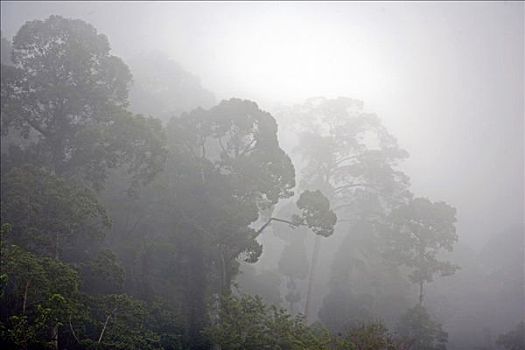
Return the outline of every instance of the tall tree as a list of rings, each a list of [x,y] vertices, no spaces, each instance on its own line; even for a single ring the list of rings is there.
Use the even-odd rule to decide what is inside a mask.
[[[410,281],[419,285],[419,304],[423,304],[424,292],[424,283],[432,282],[435,275],[447,276],[454,274],[459,267],[447,261],[437,258],[442,250],[451,252],[458,239],[455,226],[456,218],[456,209],[443,202],[432,202],[425,198],[416,198],[411,201],[394,209],[391,214],[388,222],[386,256],[397,264],[407,266],[411,271],[409,277]]]
[[[360,220],[367,222],[380,222],[392,207],[410,198],[408,187],[408,177],[397,168],[399,162],[407,157],[407,153],[399,147],[396,140],[382,124],[377,116],[364,111],[362,102],[348,98],[341,97],[336,99],[314,98],[307,100],[304,104],[281,112],[283,118],[288,117],[300,135],[296,149],[301,158],[295,163],[300,164],[301,174],[300,187],[320,189],[328,198],[339,219],[338,230],[348,231],[348,223],[355,223]],[[321,244],[320,240],[316,238],[312,252],[305,314],[310,318],[313,289]],[[360,253],[357,249],[351,253]]]
[[[228,291],[231,272],[229,267],[242,252],[248,260],[256,259],[260,253],[260,246],[255,240],[256,232],[247,226],[258,219],[259,210],[271,207],[281,198],[291,197],[295,183],[293,166],[289,158],[279,146],[277,139],[277,124],[270,114],[260,110],[254,102],[235,99],[223,102],[208,111],[199,109],[173,120],[169,126],[170,146],[174,153],[173,173],[180,184],[177,192],[190,190],[195,204],[200,206],[200,210],[188,211],[184,208],[180,208],[184,220],[210,239],[217,248],[216,264],[220,271],[219,284]]]
[[[45,20],[30,21],[23,25],[13,39],[13,67],[3,65],[1,83],[2,131],[4,135],[12,128],[18,130],[22,136],[33,141],[25,150],[60,176],[83,178],[100,188],[107,175],[107,169],[117,167],[125,160],[131,163],[131,171],[139,168],[143,172],[156,172],[160,166],[152,166],[163,160],[156,134],[160,128],[155,123],[132,115],[124,110],[128,103],[127,96],[131,75],[126,65],[117,57],[110,54],[109,42],[103,34],[99,34],[93,26],[80,20],[65,19],[59,16],[52,16]]]
[[[171,120],[167,125],[168,153],[167,169],[141,195],[133,209],[133,216],[127,228],[120,226],[123,220],[119,219],[119,234],[131,238],[136,246],[125,253],[120,239],[114,247],[126,255],[125,260],[135,261],[133,271],[143,271],[134,278],[144,286],[148,285],[149,295],[161,290],[168,295],[179,295],[188,326],[186,336],[192,348],[206,347],[206,344],[197,344],[198,335],[207,321],[207,302],[211,296],[230,293],[231,282],[238,272],[240,261],[255,262],[263,250],[256,238],[271,224],[282,220],[289,225],[309,227],[322,236],[331,234],[335,220],[328,201],[318,191],[304,192],[297,202],[299,216],[288,218],[269,217],[265,224],[256,229],[252,226],[258,219],[261,212],[270,210],[280,199],[292,197],[295,184],[294,168],[289,158],[279,145],[277,138],[277,125],[272,116],[250,101],[230,99],[208,110],[198,109]]]
[[[9,348],[20,348],[24,349],[39,348],[53,348],[58,349],[59,327],[64,324],[75,308],[79,282],[77,273],[71,266],[50,257],[40,257],[14,244],[11,236],[16,233],[11,231],[9,224],[3,224],[2,228],[1,251],[1,272],[6,284],[2,286],[1,301],[0,324],[7,327],[1,333],[1,343]]]
[[[285,299],[289,305],[288,309],[290,313],[295,314],[301,309],[299,306],[296,310],[296,305],[302,301],[305,293],[301,291],[301,286],[308,274],[309,265],[305,242],[307,238],[306,228],[302,227],[292,230],[288,227],[284,225],[276,225],[272,227],[274,234],[285,241],[285,245],[282,251],[278,264],[279,273],[285,277],[287,294],[285,294]],[[278,212],[277,216],[282,217],[290,217],[295,210],[293,203],[288,203]]]

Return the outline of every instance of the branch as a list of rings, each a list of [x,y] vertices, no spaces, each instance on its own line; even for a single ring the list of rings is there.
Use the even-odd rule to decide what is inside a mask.
[[[357,183],[355,184],[351,184],[340,186],[334,189],[334,193],[337,193],[345,189],[351,188],[354,187],[366,187],[375,188],[375,186],[365,183]]]
[[[227,150],[226,150],[222,141],[222,136],[218,138],[217,139],[219,144],[224,153],[227,153]]]
[[[290,225],[296,227],[300,226],[305,224],[298,224],[288,220],[277,218],[271,217],[270,219],[259,228],[251,238],[255,239],[270,225],[272,221],[275,221],[289,224]],[[229,259],[234,259],[246,249],[244,248],[241,249],[236,251]]]
[[[201,158],[206,158],[206,149],[205,145],[206,139],[204,138],[202,138],[201,143]]]
[[[250,147],[258,140],[254,137],[248,145],[243,149],[239,155],[239,156],[243,156],[246,153],[253,150],[254,148]]]
[[[31,279],[30,279],[26,281],[24,292],[23,301],[22,310],[22,314],[25,314],[27,302],[28,292],[31,283]]]
[[[257,230],[255,236],[253,237],[254,239],[258,237],[263,231],[266,227],[270,225],[272,221],[283,222],[295,227],[300,226],[301,225],[288,220],[271,217],[262,227]]]
[[[69,324],[71,332],[74,338],[79,345],[80,343],[80,342],[76,334],[72,325],[71,317],[72,317],[70,313],[69,318]]]
[[[357,155],[351,155],[353,156],[349,156],[341,158],[335,161],[336,166],[337,165],[345,161],[355,159],[359,156]]]
[[[100,335],[98,340],[97,343],[100,344],[109,321],[111,317],[117,309],[117,307],[115,307],[107,317]]]
[[[46,131],[36,123],[30,119],[31,118],[24,116],[22,113],[22,118],[34,129],[47,138],[51,137],[50,136],[47,131]]]

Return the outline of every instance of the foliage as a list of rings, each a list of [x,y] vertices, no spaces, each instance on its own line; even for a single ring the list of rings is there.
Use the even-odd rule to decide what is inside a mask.
[[[371,313],[375,310],[364,310],[381,298],[385,298],[383,289],[367,282],[382,280],[377,276],[388,269],[377,248],[382,244],[382,240],[375,226],[385,222],[392,208],[408,200],[412,196],[408,190],[409,178],[397,166],[409,155],[398,146],[396,139],[391,135],[376,115],[365,112],[362,101],[342,97],[330,99],[320,97],[309,99],[303,104],[282,113],[294,120],[294,131],[300,135],[295,149],[299,157],[296,163],[303,164],[300,170],[302,177],[301,187],[319,189],[325,194],[338,218],[338,223],[336,228],[338,238],[334,238],[337,260],[337,264],[330,270],[329,285],[330,290],[320,312],[327,318],[343,320]],[[311,258],[312,264],[309,280],[309,287],[314,285],[316,265],[329,263],[326,256],[317,257],[321,248],[321,241],[317,238]],[[341,314],[348,310],[359,311],[359,313]],[[363,300],[373,298],[374,302],[363,304]],[[328,299],[336,296],[338,301],[334,302]],[[359,279],[349,280],[351,276],[359,276]],[[307,294],[307,307],[311,298]],[[342,317],[330,317],[339,313]],[[345,327],[342,323],[335,328]],[[367,293],[370,297],[360,296]]]
[[[1,273],[5,280],[2,287],[1,308],[1,323],[6,326],[5,339],[7,347],[15,345],[24,348],[31,348],[41,346],[49,346],[53,340],[48,337],[49,330],[64,325],[68,317],[75,308],[75,301],[78,291],[78,273],[67,265],[54,259],[46,257],[39,257],[15,245],[6,243],[5,236],[11,234],[4,225],[2,231],[1,264]]]
[[[259,297],[246,296],[238,297],[231,296],[223,299],[221,303],[221,309],[217,322],[205,330],[205,334],[209,336],[211,340],[225,350],[232,349],[260,349],[264,348],[279,349],[322,349],[330,341],[316,334],[304,324],[304,319],[300,316],[293,317],[284,310],[274,306],[267,307]]]
[[[108,40],[92,26],[80,20],[72,20],[52,15],[44,21],[36,20],[24,24],[13,39],[13,66],[2,66],[1,96],[2,100],[2,131],[4,135],[11,129],[18,130],[23,137],[34,141],[23,150],[40,163],[62,176],[82,178],[100,189],[107,176],[107,169],[127,164],[137,178],[147,178],[158,171],[159,165],[163,161],[162,152],[158,139],[159,125],[151,120],[135,116],[124,110],[127,104],[127,90],[131,80],[129,69],[119,58],[111,55]]]
[[[389,260],[408,267],[411,271],[409,278],[412,282],[420,285],[420,304],[423,299],[423,282],[432,282],[434,275],[448,276],[454,274],[459,267],[447,261],[438,260],[438,255],[441,250],[452,251],[454,243],[458,240],[455,227],[456,217],[456,209],[443,202],[432,203],[429,199],[417,198],[408,203],[393,209],[388,222],[386,255]]]
[[[293,166],[289,158],[279,146],[277,138],[277,125],[273,117],[268,113],[261,110],[254,102],[237,99],[229,99],[208,110],[198,109],[186,114],[173,121],[172,125],[177,125],[177,142],[182,147],[187,147],[193,157],[207,160],[214,171],[226,176],[234,194],[242,201],[255,200],[257,204],[263,207],[274,204],[281,198],[286,198],[293,194],[292,189],[295,184]]]
[[[401,318],[399,322],[398,329],[399,334],[410,340],[412,345],[411,349],[416,350],[445,350],[448,339],[448,334],[442,330],[441,324],[433,320],[427,311],[422,305],[418,304],[406,312]]]
[[[108,249],[100,251],[90,260],[80,265],[81,279],[82,281],[81,290],[91,294],[116,294],[121,292],[122,290],[124,279],[124,271],[122,267],[113,252]]]
[[[85,260],[96,250],[110,226],[110,221],[105,210],[98,201],[93,192],[88,189],[73,185],[54,175],[50,172],[31,165],[26,165],[19,168],[13,168],[8,173],[2,174],[1,183],[1,214],[2,222],[12,223],[12,232],[7,239],[14,242],[24,248],[36,253],[71,261]]]
[[[300,196],[297,202],[297,206],[302,212],[301,216],[295,215],[293,221],[298,225],[304,225],[311,229],[316,234],[324,237],[328,237],[333,233],[337,218],[336,214],[330,209],[330,201],[318,190],[314,191],[304,191]]]
[[[412,305],[409,299],[410,284],[397,266],[386,261],[381,254],[381,249],[384,242],[380,238],[376,224],[364,221],[359,221],[348,225],[348,235],[342,239],[338,245],[330,270],[331,278],[328,292],[325,296],[318,316],[331,331],[341,331],[360,322],[370,322],[376,319],[381,319],[390,324],[396,321],[405,310]]]
[[[362,102],[348,98],[340,97],[336,99],[314,98],[308,100],[302,105],[286,112],[297,121],[297,128],[300,134],[297,150],[306,162],[302,172],[304,180],[303,188],[318,188],[337,206],[360,210],[352,205],[363,191],[377,195],[390,201],[403,201],[408,195],[408,177],[395,167],[408,156],[405,150],[400,149],[395,138],[387,130],[376,115],[364,112]]]
[[[345,349],[360,350],[405,350],[410,348],[410,344],[404,339],[397,337],[390,333],[388,329],[380,322],[376,322],[367,324],[363,323],[358,326],[348,330],[336,340],[336,348],[341,350]]]
[[[143,303],[132,298],[125,294],[110,294],[101,296],[94,296],[82,295],[82,302],[83,309],[76,317],[72,319],[70,328],[75,334],[75,339],[79,345],[88,349],[159,349],[161,348],[159,335],[147,329],[146,319],[147,319],[146,309]],[[76,326],[79,321],[83,325],[80,327]]]

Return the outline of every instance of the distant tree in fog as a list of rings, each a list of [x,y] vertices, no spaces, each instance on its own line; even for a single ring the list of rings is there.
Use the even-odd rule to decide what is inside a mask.
[[[385,252],[387,258],[397,264],[408,267],[411,271],[409,277],[410,281],[419,285],[419,304],[423,303],[424,294],[423,289],[424,283],[432,282],[435,275],[447,276],[454,274],[459,267],[447,261],[439,260],[438,256],[442,250],[451,251],[458,238],[455,227],[456,219],[456,209],[443,202],[432,202],[425,198],[416,198],[408,203],[395,208],[390,215],[386,231],[387,246]]]
[[[285,295],[285,299],[289,304],[289,309],[291,313],[296,312],[295,305],[303,299],[304,294],[299,287],[298,282],[307,278],[309,264],[306,252],[305,242],[306,236],[303,231],[298,233],[294,232],[294,234],[284,248],[278,263],[279,272],[285,276],[286,280],[287,294]]]
[[[408,189],[409,177],[397,168],[398,164],[408,156],[407,152],[400,148],[396,140],[388,131],[376,115],[365,112],[361,101],[343,97],[333,99],[321,98],[310,98],[303,104],[282,112],[283,116],[292,120],[296,132],[300,135],[296,151],[300,157],[301,188],[320,189],[329,199],[339,219],[339,230],[361,221],[373,223],[384,219],[389,209],[407,200],[411,195]],[[305,313],[309,318],[311,303],[312,287],[320,249],[320,239],[316,238],[312,255]],[[342,250],[341,254],[352,259],[358,259],[362,251],[361,247],[351,247],[352,251]],[[371,242],[375,239],[375,235],[366,235]]]
[[[13,65],[12,64],[11,58],[12,50],[11,42],[2,35],[4,34],[0,34],[1,38],[1,48],[0,53],[1,51],[1,64],[9,65]]]
[[[130,88],[130,108],[132,112],[148,115],[152,115],[166,122],[172,117],[199,107],[204,108],[211,108],[216,102],[213,93],[203,88],[198,77],[183,69],[178,63],[161,53],[151,53],[131,58],[125,62],[129,64],[133,77],[133,82]]]

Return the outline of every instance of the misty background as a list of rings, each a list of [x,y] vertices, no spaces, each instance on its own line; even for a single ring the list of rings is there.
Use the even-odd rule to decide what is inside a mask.
[[[209,108],[221,100],[236,97],[257,101],[261,109],[276,113],[282,146],[288,153],[287,119],[278,115],[283,107],[303,103],[307,98],[321,96],[332,98],[343,96],[363,100],[366,112],[376,113],[410,156],[401,166],[411,179],[410,190],[419,195],[445,201],[456,207],[459,240],[451,259],[463,266],[455,276],[436,281],[428,297],[450,334],[451,349],[456,338],[479,337],[482,328],[491,326],[498,332],[509,328],[525,314],[524,275],[524,155],[525,7],[523,2],[502,2],[392,3],[386,2],[320,3],[263,2],[259,3],[79,2],[1,2],[1,28],[3,36],[10,39],[26,21],[46,18],[53,14],[84,20],[108,36],[114,55],[121,57],[144,87],[156,75],[140,62],[174,61],[168,68],[156,67],[158,72],[170,72],[184,82],[176,106],[164,101],[143,99],[141,104],[134,103],[133,94],[144,96],[146,89],[130,91],[131,109],[142,114],[156,108],[154,115],[164,120],[198,106]],[[470,258],[490,265],[493,259],[505,259],[509,247],[520,248],[509,264],[520,276],[522,302],[519,308],[514,303],[496,312],[490,309],[491,297],[478,286],[479,299],[463,296],[460,291],[468,284],[462,276],[475,274],[469,268]],[[254,266],[262,271],[271,268],[277,254],[266,248],[260,261]],[[454,299],[473,300],[459,312],[454,312]],[[265,236],[264,247],[280,246],[274,238]],[[325,256],[330,256],[338,243],[337,238],[326,248]],[[472,329],[458,330],[466,321],[476,323]],[[496,258],[486,251],[490,248],[500,249]],[[491,321],[477,322],[488,315],[495,316]],[[324,294],[318,289],[317,309]],[[486,306],[485,311],[475,311],[479,304]]]

